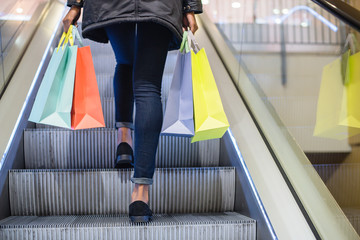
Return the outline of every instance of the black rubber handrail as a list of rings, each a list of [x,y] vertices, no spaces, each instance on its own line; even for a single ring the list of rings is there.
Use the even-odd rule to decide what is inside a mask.
[[[348,4],[340,0],[312,0],[312,1],[321,6],[321,7],[337,17],[338,18],[348,24],[355,29],[360,32],[360,11]]]

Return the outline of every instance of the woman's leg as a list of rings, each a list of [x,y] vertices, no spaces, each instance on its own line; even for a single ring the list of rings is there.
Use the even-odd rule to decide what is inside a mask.
[[[132,81],[133,79],[132,72],[133,74],[133,63],[135,36],[135,23],[124,23],[122,24],[117,24],[106,27],[106,32],[114,51],[117,64],[115,70],[113,85],[114,89],[115,103],[115,109],[116,127],[118,130],[117,146],[122,142],[127,142],[132,147],[131,129],[133,129],[133,108],[134,102]]]
[[[131,180],[136,184],[132,196],[132,202],[138,200],[148,203],[148,188],[152,181],[155,168],[155,158],[162,122],[161,85],[163,72],[169,45],[172,34],[167,28],[155,23],[138,23],[137,28],[133,73],[134,94],[136,107],[135,122],[135,158],[134,175]]]

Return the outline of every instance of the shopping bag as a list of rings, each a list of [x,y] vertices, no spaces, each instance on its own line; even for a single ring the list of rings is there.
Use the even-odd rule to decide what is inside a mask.
[[[188,31],[189,41],[191,45],[191,56],[192,70],[193,90],[194,112],[195,134],[191,141],[194,142],[211,139],[220,138],[222,137],[229,127],[228,121],[224,111],[219,92],[218,91],[215,80],[210,67],[207,56],[203,48],[199,50],[199,48],[191,31]]]
[[[67,128],[71,128],[71,113],[74,81],[77,50],[77,46],[68,46],[69,37],[72,30],[71,27],[67,34],[63,33],[58,46],[53,53],[50,61],[35,99],[33,107],[29,117],[29,121],[61,127]]]
[[[80,129],[94,128],[105,127],[105,125],[99,92],[92,57],[91,53],[90,46],[83,47],[79,47],[77,53],[76,67],[74,88],[73,97],[73,102],[71,114],[71,128],[75,130]],[[78,33],[76,28],[73,28],[73,34],[79,41],[80,45],[83,45],[79,34]]]
[[[357,128],[360,128],[360,110],[359,106],[360,100],[360,52],[348,57],[345,79],[345,93],[343,97],[339,124],[345,126]]]
[[[345,66],[349,66],[347,62],[351,59],[348,60],[349,53],[345,53],[342,58],[339,58],[327,65],[323,68],[321,84],[319,94],[317,107],[316,122],[314,130],[314,136],[342,140],[360,133],[360,129],[346,126],[346,125],[342,124],[347,122],[346,118],[347,118],[348,102],[347,89],[343,83],[352,82],[348,79],[344,79],[349,73],[342,74],[344,66],[343,62],[346,62]],[[348,70],[344,71],[348,73]]]
[[[194,136],[193,102],[192,85],[191,58],[191,54],[187,46],[187,33],[185,30],[184,34],[183,39],[180,50],[177,56],[177,59],[173,77],[171,84],[166,106],[163,122],[161,133],[163,135]]]

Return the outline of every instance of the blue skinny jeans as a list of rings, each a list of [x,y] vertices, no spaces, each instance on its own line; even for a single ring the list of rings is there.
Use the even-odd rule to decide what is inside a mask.
[[[114,86],[116,121],[116,128],[126,127],[134,130],[134,174],[130,181],[137,184],[152,184],[155,167],[155,157],[161,129],[163,117],[161,99],[161,85],[163,72],[169,45],[172,35],[168,29],[158,24],[149,22],[143,23],[128,23],[116,24],[106,27],[106,32],[114,51],[117,64],[115,69],[114,80]],[[135,124],[133,124],[133,114],[134,100],[136,109],[135,116]]]

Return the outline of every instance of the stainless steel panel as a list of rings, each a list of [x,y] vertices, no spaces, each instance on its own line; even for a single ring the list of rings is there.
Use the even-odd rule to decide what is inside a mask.
[[[129,170],[41,170],[11,170],[9,174],[9,182],[11,211],[11,215],[35,215],[39,216],[58,215],[82,215],[127,213],[133,185],[130,180],[133,172]],[[191,168],[155,169],[154,182],[150,189],[150,206],[154,213],[195,213],[233,211],[234,205],[235,169],[230,167],[223,168]]]
[[[30,169],[45,168],[60,169],[83,168],[113,168],[116,151],[116,145],[117,133],[115,129],[105,129],[83,130],[74,131],[68,130],[29,129],[24,132],[25,167]],[[219,157],[220,139],[196,142],[192,144],[190,138],[167,136],[161,136],[158,147],[156,159],[156,167],[183,167],[218,166]]]

